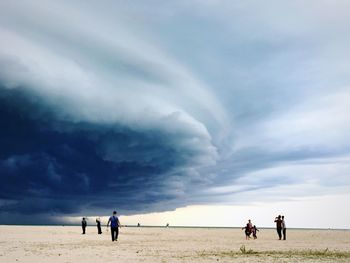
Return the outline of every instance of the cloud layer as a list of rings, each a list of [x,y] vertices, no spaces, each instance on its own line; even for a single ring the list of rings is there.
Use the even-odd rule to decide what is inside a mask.
[[[350,131],[349,120],[350,74],[346,59],[350,44],[349,30],[345,25],[350,22],[345,8],[346,2],[318,4],[312,1],[307,5],[297,1],[290,4],[271,1],[272,9],[252,1],[240,5],[225,1],[163,3],[156,1],[149,5],[109,1],[99,3],[26,1],[19,3],[4,1],[0,4],[0,119],[3,124],[0,133],[0,176],[3,183],[0,187],[1,223],[18,213],[44,218],[51,214],[104,213],[115,207],[126,213],[168,210],[190,204],[242,202],[237,197],[243,193],[248,202],[263,196],[270,200],[265,190],[278,192],[278,186],[306,186],[304,193],[291,188],[283,198],[308,195],[321,195],[349,189],[349,168],[343,163],[350,155],[350,145],[346,137]],[[319,174],[326,165],[328,174]]]

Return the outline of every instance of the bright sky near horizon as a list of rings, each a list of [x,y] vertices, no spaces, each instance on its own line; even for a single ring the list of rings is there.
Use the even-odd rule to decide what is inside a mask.
[[[241,226],[250,218],[262,226],[272,226],[275,215],[284,214],[290,227],[350,228],[350,214],[345,208],[350,200],[350,39],[350,2],[345,0],[277,1],[182,0],[176,1],[151,0],[134,2],[124,1],[0,1],[0,181],[0,223],[64,223],[82,216],[107,215],[116,208],[127,223],[160,224],[210,226]]]

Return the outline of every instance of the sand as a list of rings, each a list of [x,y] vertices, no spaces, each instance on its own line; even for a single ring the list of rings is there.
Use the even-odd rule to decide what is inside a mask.
[[[288,230],[287,235],[288,239],[284,241],[277,240],[276,232],[272,229],[262,229],[258,234],[258,240],[245,240],[243,231],[238,229],[179,228],[150,228],[122,227],[118,242],[111,242],[110,234],[104,226],[102,235],[97,235],[97,228],[89,225],[86,236],[81,234],[81,228],[77,226],[0,226],[0,262],[234,262],[350,262],[350,231],[330,230]]]

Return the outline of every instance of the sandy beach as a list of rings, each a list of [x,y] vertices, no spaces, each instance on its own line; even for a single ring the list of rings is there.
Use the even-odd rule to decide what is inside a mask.
[[[257,240],[245,240],[243,231],[236,229],[183,228],[168,228],[122,227],[118,242],[111,242],[110,235],[104,226],[102,235],[97,235],[97,228],[89,225],[86,235],[82,235],[80,226],[0,226],[0,262],[105,262],[109,261],[116,262],[236,262],[350,262],[350,231],[330,230],[288,230],[288,240],[284,241],[277,240],[277,236],[274,229],[261,229]]]

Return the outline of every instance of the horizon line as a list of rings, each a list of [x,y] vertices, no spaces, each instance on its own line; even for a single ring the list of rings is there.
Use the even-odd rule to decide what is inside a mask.
[[[135,225],[122,225],[122,227],[141,228],[199,228],[204,229],[202,228],[217,229],[242,229],[242,227],[238,226],[193,226],[171,225],[167,226],[163,225],[139,225],[141,226]],[[61,227],[70,226],[82,226],[79,224],[0,224],[0,228],[2,226],[63,226]],[[350,231],[350,228],[327,228],[317,227],[313,228],[303,227],[289,227],[288,230],[323,230]],[[263,226],[258,228],[259,229],[277,229],[274,227],[269,227]],[[94,225],[88,224],[88,226],[96,226],[94,223]],[[102,226],[106,227],[108,225],[104,224]]]

